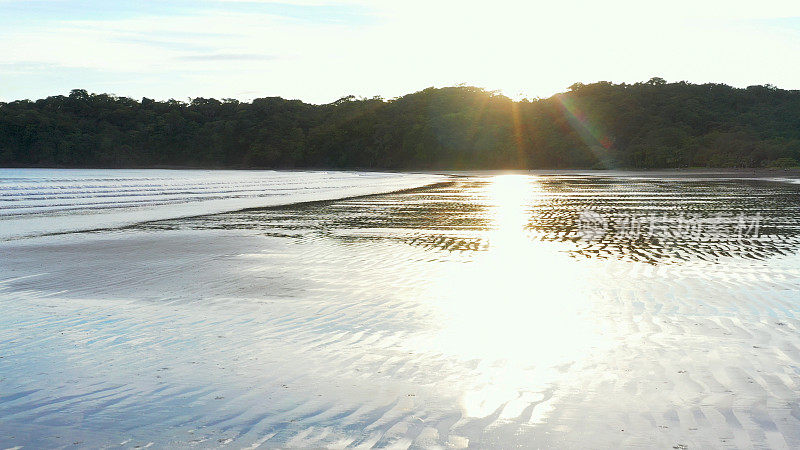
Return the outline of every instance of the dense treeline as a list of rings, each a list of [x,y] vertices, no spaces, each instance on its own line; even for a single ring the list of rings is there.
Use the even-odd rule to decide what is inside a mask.
[[[39,100],[0,103],[0,166],[137,167],[155,166],[384,168],[603,168],[734,167],[791,166],[800,161],[800,91],[786,91],[767,85],[738,89],[722,84],[667,83],[656,77],[645,83],[627,84],[600,83],[571,85],[569,91],[549,98],[515,102],[499,94],[472,87],[431,88],[392,100],[343,98],[331,104],[317,105],[279,98],[261,98],[250,102],[197,98],[188,103],[173,100],[162,102],[145,98],[140,101],[74,89],[68,96],[54,96]]]

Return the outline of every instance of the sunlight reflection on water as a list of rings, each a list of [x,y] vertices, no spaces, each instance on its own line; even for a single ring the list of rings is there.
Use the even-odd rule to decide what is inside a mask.
[[[155,222],[123,230],[61,236],[39,242],[5,242],[0,274],[0,355],[6,367],[0,409],[0,437],[17,436],[12,444],[44,449],[78,441],[97,448],[132,439],[131,445],[191,447],[233,442],[235,446],[317,447],[585,447],[586,439],[597,448],[644,447],[780,447],[779,433],[791,449],[800,441],[797,419],[799,243],[797,186],[751,181],[635,179],[567,176],[484,175],[457,178],[451,183],[391,194]],[[582,240],[577,219],[584,210],[612,220],[656,215],[672,228],[687,216],[735,218],[740,211],[763,213],[764,225],[759,239],[718,238],[704,241],[679,234],[672,239],[638,239],[613,226],[597,240]]]
[[[478,254],[469,263],[455,266],[437,281],[430,296],[440,319],[441,327],[433,344],[436,350],[448,355],[467,360],[478,359],[483,361],[480,387],[464,393],[462,402],[465,414],[470,417],[484,417],[510,398],[535,395],[558,376],[558,372],[549,369],[559,365],[576,361],[602,342],[588,316],[592,306],[586,288],[582,267],[552,243],[530,240],[525,226],[538,211],[530,208],[541,191],[537,178],[517,175],[504,175],[493,178],[486,190],[490,223],[487,233],[488,251]],[[512,408],[503,414],[514,414]]]

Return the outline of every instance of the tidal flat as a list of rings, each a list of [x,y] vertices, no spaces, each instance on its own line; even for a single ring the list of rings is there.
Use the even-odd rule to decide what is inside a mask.
[[[60,208],[56,217],[41,203],[32,218],[20,213],[0,225],[14,223],[17,234],[0,242],[0,444],[4,447],[267,447],[511,448],[516,447],[799,448],[800,440],[800,184],[796,179],[669,173],[516,173],[377,177],[357,189],[349,174],[317,201],[309,195],[289,204],[256,208],[249,198],[264,187],[242,188],[234,200],[251,209],[163,219],[178,200],[158,198],[148,205],[106,204],[100,216],[82,206]],[[26,224],[72,219],[79,214],[105,221],[84,231],[19,235]],[[178,198],[195,189],[222,193],[230,188],[178,186],[173,191]],[[143,223],[134,220],[137,206],[160,212]],[[55,187],[47,195],[13,190],[34,200],[58,195]],[[126,223],[107,221],[124,208]],[[344,186],[351,192],[336,200],[333,191]],[[294,190],[309,185],[293,174]],[[131,200],[154,196],[134,190]],[[285,180],[269,188],[286,193]],[[223,205],[228,193],[209,199]]]

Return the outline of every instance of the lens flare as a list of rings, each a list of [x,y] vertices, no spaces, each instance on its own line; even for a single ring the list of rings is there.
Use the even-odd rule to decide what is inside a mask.
[[[613,147],[613,138],[607,133],[580,108],[573,99],[563,95],[558,95],[554,97],[562,109],[567,120],[570,126],[578,135],[586,145],[594,154],[600,164],[605,168],[612,168],[608,151]]]

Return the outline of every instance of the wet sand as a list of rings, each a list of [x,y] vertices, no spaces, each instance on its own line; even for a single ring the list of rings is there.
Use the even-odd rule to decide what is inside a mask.
[[[586,177],[559,174],[456,177],[452,183],[407,192],[147,223],[130,228],[2,242],[0,272],[0,442],[5,447],[139,446],[172,447],[523,447],[796,448],[800,443],[800,185],[762,180]],[[585,210],[604,218],[658,217],[661,228],[674,231],[687,219],[720,218],[717,234],[632,235],[621,220],[612,220],[602,235],[583,240],[578,221]],[[758,236],[734,234],[741,215],[761,220]]]

